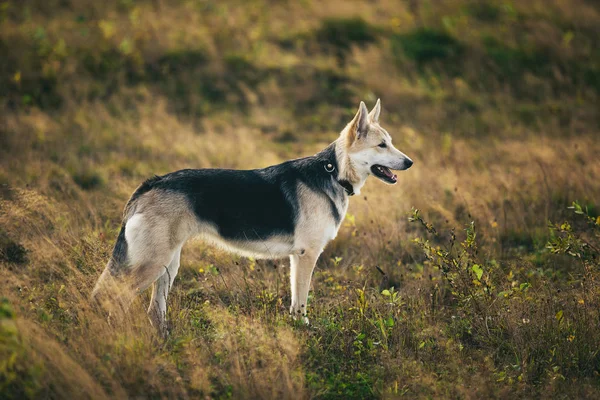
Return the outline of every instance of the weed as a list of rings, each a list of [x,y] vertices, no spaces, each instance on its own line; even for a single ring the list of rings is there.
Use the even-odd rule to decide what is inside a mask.
[[[441,31],[426,28],[422,28],[403,34],[397,34],[392,37],[392,51],[396,54],[402,54],[407,58],[422,66],[436,61],[447,62],[458,59],[463,52],[464,48],[462,44],[449,34]]]
[[[502,10],[500,6],[492,2],[486,1],[477,1],[468,3],[465,8],[468,14],[472,15],[476,18],[482,21],[489,22],[495,22],[500,18],[502,14]]]
[[[14,241],[4,232],[0,229],[0,260],[10,263],[23,264],[27,262],[27,250],[19,243]]]
[[[89,190],[96,189],[102,186],[104,182],[101,176],[97,172],[93,171],[81,171],[73,174],[73,179],[81,188],[85,190]]]
[[[43,366],[35,360],[30,359],[26,346],[23,343],[16,321],[16,316],[7,298],[0,298],[0,360],[0,393],[3,393],[3,398],[10,399],[37,398],[42,390],[42,382],[41,377],[44,372]]]
[[[318,43],[330,46],[333,50],[339,61],[343,64],[353,45],[362,46],[375,42],[378,36],[378,32],[376,28],[372,26],[363,19],[359,17],[346,19],[336,18],[328,18],[323,21],[320,28],[315,33],[315,37]]]

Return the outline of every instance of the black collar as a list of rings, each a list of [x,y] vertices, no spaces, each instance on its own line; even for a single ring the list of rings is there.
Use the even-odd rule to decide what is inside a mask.
[[[348,196],[352,196],[355,194],[352,186],[349,181],[345,180],[338,180],[337,182],[344,188]]]
[[[333,161],[327,161],[324,163],[324,167],[325,171],[332,175],[338,184],[339,184],[343,187],[346,192],[347,196],[352,196],[355,194],[353,188],[352,184],[349,181],[345,180],[338,180],[337,177],[336,166],[337,162]]]

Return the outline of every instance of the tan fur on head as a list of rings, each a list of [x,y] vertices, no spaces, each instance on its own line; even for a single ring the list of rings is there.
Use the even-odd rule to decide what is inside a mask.
[[[368,108],[367,110],[365,103],[361,100],[359,107],[359,109],[351,122],[347,125],[342,134],[345,138],[347,148],[350,148],[357,138],[362,135],[366,135],[368,130],[369,122]]]
[[[368,111],[364,102],[361,101],[359,108],[353,119],[350,121],[341,133],[338,142],[338,165],[340,174],[340,178],[346,180],[352,184],[356,183],[360,181],[360,176],[358,175],[349,155],[350,150],[358,137],[367,133],[369,122],[369,118]]]
[[[380,99],[378,99],[375,106],[371,112],[369,114],[369,119],[371,123],[379,123],[379,117],[381,109],[381,104]]]
[[[375,108],[369,113],[364,102],[361,101],[358,111],[354,117],[341,133],[336,144],[336,149],[340,178],[348,181],[353,185],[355,193],[359,192],[366,179],[371,173],[370,168],[374,165],[381,165],[388,168],[399,170],[405,169],[405,160],[412,162],[409,158],[392,145],[392,139],[388,132],[378,124],[381,110],[381,103],[378,98]]]

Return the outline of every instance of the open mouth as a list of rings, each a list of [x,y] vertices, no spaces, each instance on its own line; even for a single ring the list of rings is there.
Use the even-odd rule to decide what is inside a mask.
[[[372,173],[378,178],[387,183],[391,184],[395,184],[397,181],[397,176],[391,172],[392,171],[388,168],[380,165],[373,165],[371,168]]]

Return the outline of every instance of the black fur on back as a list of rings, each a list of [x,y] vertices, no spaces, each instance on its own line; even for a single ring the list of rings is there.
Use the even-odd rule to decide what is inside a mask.
[[[200,220],[213,223],[223,238],[237,240],[264,240],[274,235],[292,235],[299,215],[297,186],[300,181],[313,190],[325,194],[329,200],[331,213],[337,224],[341,217],[333,197],[344,196],[344,190],[336,181],[338,171],[334,143],[321,152],[313,156],[289,161],[263,169],[247,170],[213,169],[186,169],[148,179],[134,192],[125,209],[126,216],[134,209],[136,200],[145,193],[153,189],[182,193],[187,197],[194,212]],[[325,167],[328,163],[334,166],[333,172],[326,172]]]
[[[152,189],[156,183],[160,181],[163,177],[156,175],[144,181],[134,192],[128,201],[125,207],[124,212],[124,216],[126,220],[132,209],[135,205],[135,203],[138,198]]]

